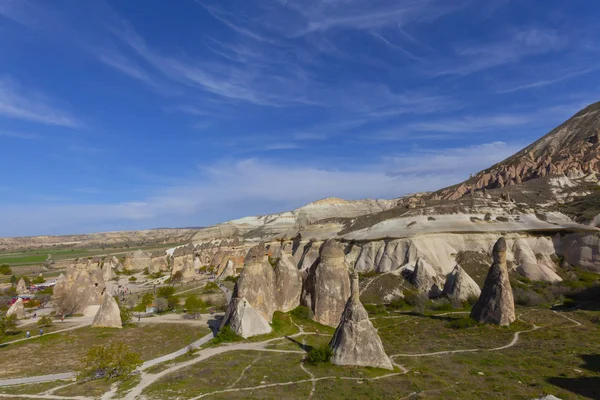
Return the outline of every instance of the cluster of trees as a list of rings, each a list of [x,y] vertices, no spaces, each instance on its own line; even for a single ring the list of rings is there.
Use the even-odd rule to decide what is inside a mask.
[[[151,293],[145,293],[142,297],[139,303],[135,306],[133,311],[142,313],[146,311],[147,306],[154,305],[159,313],[178,308],[180,305],[180,297],[175,295],[175,289],[170,286],[158,288],[156,297]],[[185,299],[184,307],[187,313],[190,317],[195,319],[199,317],[202,310],[206,308],[207,304],[197,296],[193,294],[189,294]]]
[[[4,312],[0,312],[0,337],[6,336],[5,335],[9,332],[11,332],[15,330],[17,325],[18,320],[16,315],[15,314],[9,315],[11,316],[5,314],[7,313]]]

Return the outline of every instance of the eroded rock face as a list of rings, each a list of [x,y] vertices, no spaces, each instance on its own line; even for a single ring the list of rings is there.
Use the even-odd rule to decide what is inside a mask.
[[[287,254],[282,254],[279,258],[275,267],[275,286],[275,298],[278,311],[284,312],[288,312],[300,305],[300,301],[302,290],[302,278],[299,271],[293,264],[293,260]]]
[[[25,318],[25,310],[24,306],[23,301],[20,297],[8,310],[6,314],[7,316],[14,315],[19,319],[21,319]]]
[[[328,240],[322,247],[319,259],[310,270],[303,290],[302,301],[303,305],[311,309],[313,313],[313,318],[315,321],[325,325],[334,326],[338,325],[340,316],[350,295],[350,281],[348,275],[348,268],[345,262],[344,253],[339,244],[333,240]]]
[[[486,278],[480,297],[472,309],[470,317],[479,322],[490,323],[501,325],[508,325],[516,320],[515,315],[514,300],[509,278],[506,260],[506,253],[507,247],[505,239],[502,236],[496,243],[493,249],[493,263]]]
[[[434,268],[422,258],[419,258],[414,269],[411,280],[418,290],[429,295],[430,298],[439,297],[442,292],[440,288],[441,284],[436,272]]]
[[[534,143],[502,162],[477,174],[462,184],[441,190],[435,194],[433,198],[441,198],[451,200],[457,199],[475,190],[499,188],[520,184],[528,180],[552,175],[567,174],[573,176],[584,176],[594,172],[600,170],[600,118],[600,103],[595,103],[582,110],[567,121]]]
[[[225,325],[229,325],[232,330],[238,335],[247,338],[252,336],[270,333],[273,330],[267,321],[260,312],[253,308],[249,301],[244,298],[236,297],[231,300],[224,318],[220,327],[221,330]]]
[[[57,306],[60,314],[67,315],[78,313],[83,313],[88,306],[101,305],[101,296],[106,287],[101,269],[96,269],[90,270],[85,267],[79,267],[73,266],[68,268],[64,279],[57,281],[53,293],[53,300]]]
[[[369,316],[359,299],[359,290],[358,273],[352,272],[352,294],[345,307],[338,326],[330,343],[333,354],[331,362],[338,365],[350,365],[381,368],[392,370],[393,368],[391,361],[385,352],[380,338],[375,328],[369,319]]]
[[[447,297],[452,301],[465,301],[471,298],[480,298],[481,290],[477,284],[466,272],[463,268],[458,265],[456,265],[454,269],[447,277],[443,290],[443,295]]]
[[[249,250],[244,263],[244,267],[234,290],[234,297],[238,297],[246,299],[256,311],[260,313],[266,321],[271,322],[273,313],[277,308],[275,296],[275,278],[274,269],[268,261],[264,245],[262,243]]]
[[[119,306],[113,296],[106,291],[102,297],[102,303],[96,314],[94,318],[91,326],[94,328],[122,328],[122,323]]]
[[[16,289],[18,294],[23,294],[28,293],[28,291],[26,283],[24,279],[22,278],[18,281]]]
[[[226,278],[230,276],[234,276],[236,275],[236,271],[234,262],[232,260],[228,260],[225,267],[219,277],[220,280],[224,280]]]
[[[592,272],[600,273],[600,239],[599,235],[587,234],[570,234],[561,239],[556,240],[559,245],[561,254],[568,263],[575,266],[580,267]]]

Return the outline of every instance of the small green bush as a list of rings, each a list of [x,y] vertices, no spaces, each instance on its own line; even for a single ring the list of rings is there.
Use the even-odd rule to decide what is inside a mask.
[[[386,313],[386,309],[384,305],[378,304],[364,304],[364,307],[366,311],[367,311],[369,315],[375,315],[382,314]]]
[[[506,217],[502,216],[498,216],[497,218],[496,216],[496,220],[502,222],[507,222],[510,220]]]
[[[490,213],[486,213],[484,217],[484,220],[488,222],[491,221],[492,217]]]
[[[239,276],[228,276],[223,280],[225,281],[234,283],[238,283],[237,282],[239,278]]]
[[[9,265],[7,264],[3,264],[1,265],[0,266],[0,274],[5,275],[11,275],[12,273],[12,271]]]
[[[476,326],[479,323],[473,319],[469,317],[465,318],[463,318],[454,320],[447,323],[447,327],[451,328],[452,329],[464,329]]]
[[[331,349],[328,345],[323,345],[319,347],[315,347],[310,350],[307,357],[307,362],[313,365],[317,365],[323,363],[329,363],[333,353]]]
[[[132,276],[129,278],[129,282],[133,282],[137,281],[137,278],[135,276]]]
[[[395,298],[388,304],[388,308],[393,309],[402,309],[407,307],[408,305],[405,300],[404,298],[400,297],[396,298]]]
[[[229,325],[225,325],[225,326],[221,328],[217,334],[212,340],[213,344],[217,344],[229,342],[233,342],[242,340],[242,337],[238,336],[231,328]]]
[[[53,322],[53,320],[50,316],[46,315],[43,316],[38,319],[37,324],[40,328],[42,328],[52,326]]]
[[[203,290],[203,293],[207,294],[211,293],[215,293],[219,291],[220,290],[218,285],[214,282],[208,282],[205,286]]]
[[[312,314],[311,310],[308,308],[304,306],[299,306],[290,312],[290,313],[294,318],[304,320],[311,320]]]

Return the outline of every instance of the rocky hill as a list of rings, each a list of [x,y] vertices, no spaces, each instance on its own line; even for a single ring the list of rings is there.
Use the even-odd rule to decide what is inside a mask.
[[[587,107],[534,143],[514,155],[490,168],[480,172],[465,182],[442,190],[436,193],[436,197],[447,199],[458,199],[464,195],[477,190],[501,188],[509,186],[519,185],[532,179],[555,175],[565,175],[570,178],[582,178],[598,171],[600,164],[600,101]]]

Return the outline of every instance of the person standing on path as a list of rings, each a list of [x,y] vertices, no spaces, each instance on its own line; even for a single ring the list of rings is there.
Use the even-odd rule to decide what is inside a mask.
[[[30,338],[30,331],[27,331],[26,334],[26,338]]]
[[[39,335],[42,336],[43,334],[43,328],[40,328]]]

